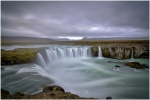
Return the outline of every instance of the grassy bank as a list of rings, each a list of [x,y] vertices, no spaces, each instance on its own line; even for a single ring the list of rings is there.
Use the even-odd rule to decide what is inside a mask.
[[[38,52],[39,48],[22,48],[24,49],[19,49],[4,51],[6,50],[1,50],[1,65],[6,65],[21,64],[31,62],[33,61],[35,57],[37,52]]]

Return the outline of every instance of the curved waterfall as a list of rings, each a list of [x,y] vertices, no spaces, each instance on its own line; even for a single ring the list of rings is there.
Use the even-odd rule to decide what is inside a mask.
[[[125,65],[124,63],[132,61],[138,62],[149,66],[149,59],[141,59],[143,58],[131,60],[131,59],[122,60],[107,58],[102,58],[102,52],[101,47],[95,48],[88,46],[82,46],[60,45],[50,45],[39,50],[36,56],[35,63],[21,64],[16,65],[2,66],[3,70],[1,70],[1,87],[5,90],[9,90],[9,93],[12,94],[16,93],[17,91],[28,95],[32,94],[36,94],[42,92],[44,86],[56,85],[60,86],[66,91],[81,97],[103,99],[110,95],[113,99],[149,99],[149,72],[148,68],[144,69],[134,69]],[[117,65],[121,67],[118,68],[114,67]],[[111,63],[107,61],[113,61]],[[134,48],[133,51],[134,53]]]
[[[54,48],[49,47],[48,49],[43,49],[38,53],[37,54],[36,63],[41,66],[43,67],[47,66],[45,65],[51,62],[59,59],[70,58],[85,57],[91,57],[91,47],[85,47],[79,46],[81,47],[52,47]],[[100,47],[97,48],[99,48],[98,57],[102,57],[102,52]]]

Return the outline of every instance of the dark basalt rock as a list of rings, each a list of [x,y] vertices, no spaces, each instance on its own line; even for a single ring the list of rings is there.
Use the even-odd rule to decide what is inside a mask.
[[[108,100],[112,99],[113,98],[109,96],[105,99]]]
[[[148,66],[144,64],[140,64],[139,62],[129,62],[124,65],[129,66],[132,68],[141,69],[150,68]]]
[[[121,67],[117,65],[116,65],[115,67]]]
[[[11,97],[9,91],[2,89],[1,90],[1,98],[4,99],[10,99]]]
[[[93,57],[98,57],[98,51],[99,53],[98,47],[91,47],[91,53]]]
[[[52,91],[50,92],[62,91],[60,92],[65,92],[65,91],[62,87],[53,85],[51,86],[47,86],[43,88],[43,92],[48,93],[46,92]]]

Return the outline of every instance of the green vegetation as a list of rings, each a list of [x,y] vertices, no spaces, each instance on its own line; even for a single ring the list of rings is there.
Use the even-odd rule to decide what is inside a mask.
[[[24,49],[19,49],[11,50],[7,51],[1,50],[1,63],[2,65],[6,65],[21,64],[31,62],[32,62],[35,57],[37,52],[38,52],[39,48],[22,48]]]

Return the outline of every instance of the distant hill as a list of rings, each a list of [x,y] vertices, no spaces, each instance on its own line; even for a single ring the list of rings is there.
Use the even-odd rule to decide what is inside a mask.
[[[41,43],[45,42],[56,41],[54,39],[46,38],[42,38],[28,37],[12,37],[2,36],[1,38],[1,42],[4,43],[30,43],[34,42]]]
[[[84,38],[80,41],[85,41],[83,40],[87,41],[88,39],[88,41],[101,40],[149,40],[149,37],[122,37],[108,38],[86,38],[88,37]]]

